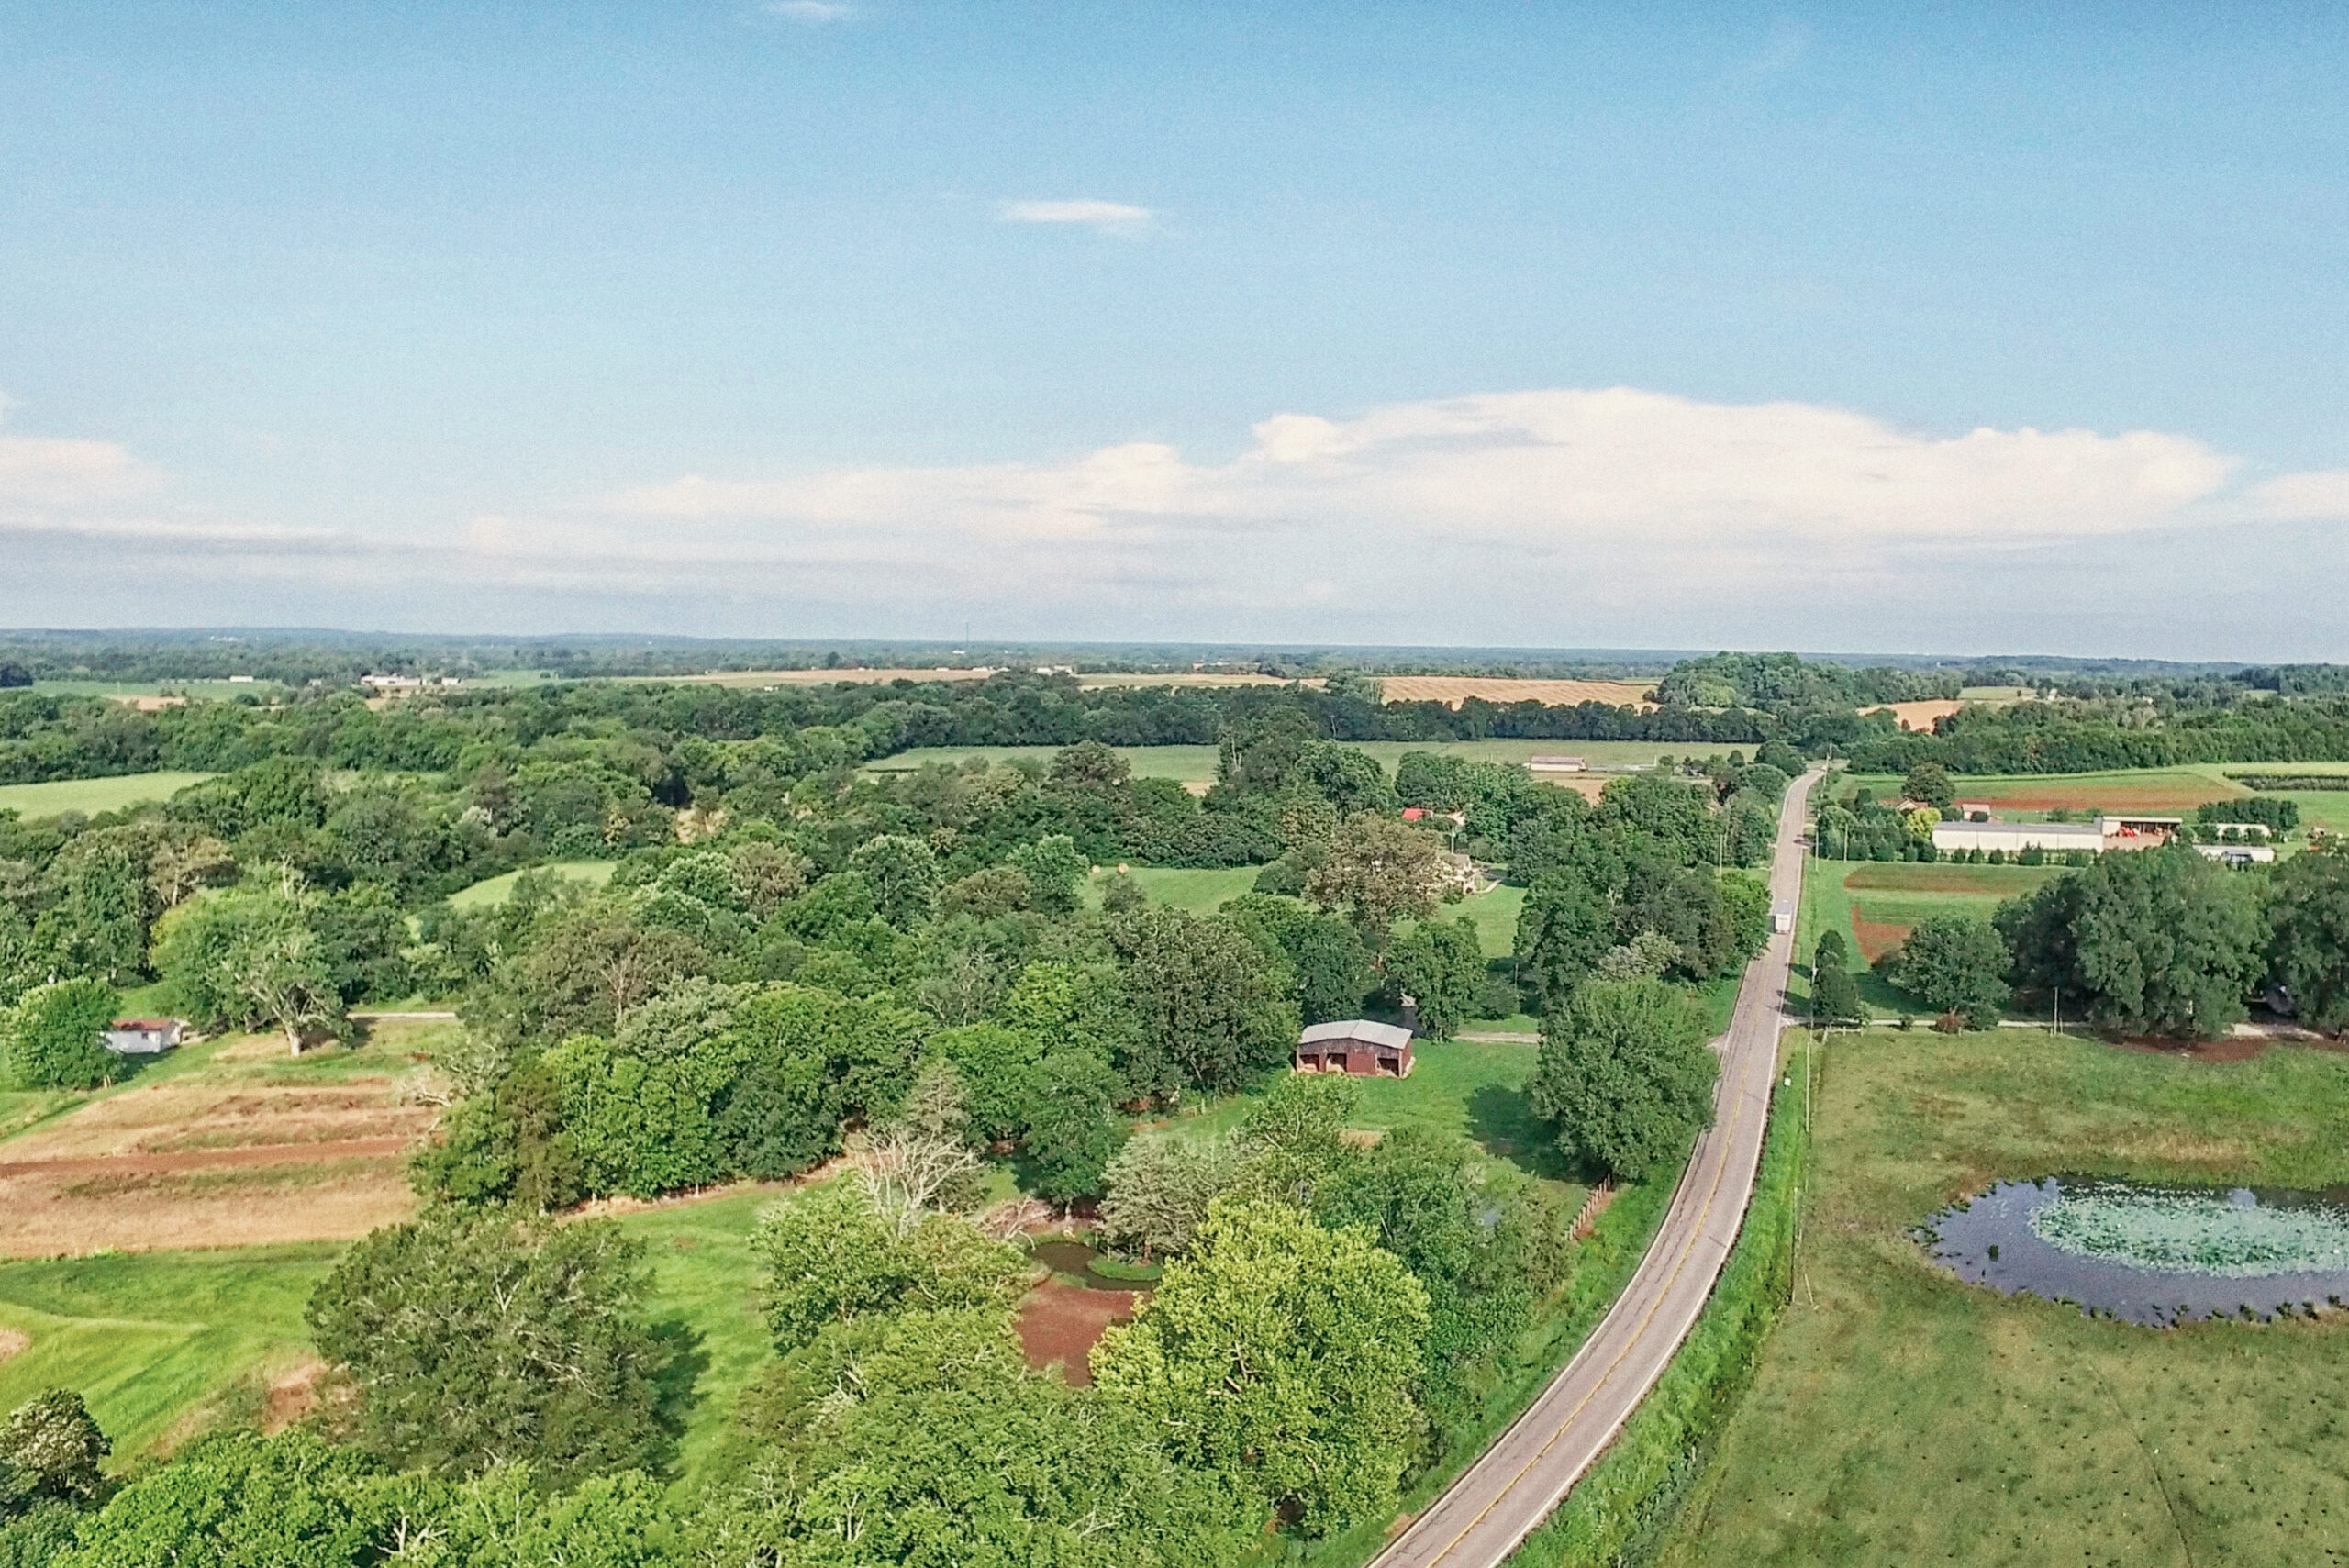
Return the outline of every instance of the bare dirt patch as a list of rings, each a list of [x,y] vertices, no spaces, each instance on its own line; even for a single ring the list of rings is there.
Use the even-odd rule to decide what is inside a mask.
[[[300,1362],[271,1382],[262,1396],[260,1426],[264,1435],[274,1435],[284,1430],[317,1407],[320,1401],[320,1383],[331,1370],[325,1362],[312,1357]]]
[[[1901,945],[1913,929],[1910,924],[1864,919],[1855,907],[1852,915],[1852,928],[1859,952],[1864,961],[1871,965]]]
[[[29,1336],[18,1330],[0,1329],[0,1362],[4,1362],[10,1358],[30,1348],[32,1342]]]
[[[1575,706],[1586,703],[1651,708],[1654,682],[1553,680],[1473,677],[1386,677],[1382,680],[1383,701],[1389,703],[1435,701],[1455,708],[1471,696],[1497,704],[1533,701],[1551,706]]]
[[[1144,1292],[1105,1291],[1072,1286],[1047,1279],[1022,1301],[1016,1325],[1029,1365],[1039,1369],[1059,1363],[1069,1384],[1083,1385],[1090,1383],[1088,1352],[1110,1324],[1130,1318]]]

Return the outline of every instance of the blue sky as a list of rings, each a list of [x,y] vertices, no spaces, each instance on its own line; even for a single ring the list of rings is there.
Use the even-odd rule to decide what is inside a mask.
[[[2336,6],[1723,7],[674,3],[654,6],[0,6],[0,619],[21,625],[295,623],[455,630],[637,629],[743,635],[1026,636],[2032,651],[2251,658],[2349,658],[2329,599],[2349,546],[2349,13]]]

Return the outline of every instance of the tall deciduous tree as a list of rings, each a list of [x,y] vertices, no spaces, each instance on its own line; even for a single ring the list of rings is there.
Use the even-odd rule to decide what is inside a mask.
[[[2266,938],[2251,879],[2181,847],[2101,856],[2096,863],[2001,906],[1995,922],[2012,951],[2015,978],[2025,986],[2061,987],[2100,1026],[2188,1038],[2213,1038],[2246,1017],[2245,999],[2264,972]]]
[[[2336,1033],[2349,1028],[2349,852],[2326,847],[2299,853],[2277,869],[2269,906],[2271,970],[2277,980],[2289,991],[2300,1018],[2315,1028]]]
[[[379,1229],[352,1247],[312,1296],[306,1317],[322,1353],[349,1370],[362,1395],[362,1429],[366,1446],[397,1467],[467,1474],[525,1459],[553,1485],[657,1461],[669,1440],[658,1414],[655,1381],[666,1359],[642,1316],[642,1246],[605,1220],[562,1225],[442,1209],[410,1223]]]
[[[7,1077],[24,1088],[88,1089],[117,1077],[122,1071],[120,1060],[104,1045],[102,1035],[112,1018],[118,998],[112,987],[95,979],[75,979],[39,985],[26,992],[14,1008],[0,1016],[0,1044],[5,1044]]]
[[[1594,981],[1579,988],[1564,1012],[1546,1017],[1530,1096],[1536,1113],[1555,1127],[1558,1144],[1567,1154],[1595,1162],[1615,1177],[1636,1178],[1656,1163],[1676,1156],[1712,1118],[1711,1092],[1719,1063],[1705,1045],[1704,1011],[1691,992],[1654,979],[1623,982]]]
[[[1581,877],[1565,873],[1543,878],[1533,888],[1521,907],[1516,931],[1514,953],[1520,986],[1544,1015],[1561,1011],[1613,944],[1613,918],[1606,904]]]
[[[1228,922],[1152,906],[1112,922],[1108,936],[1140,1035],[1125,1077],[1137,1093],[1164,1093],[1193,1084],[1213,1089],[1234,1088],[1252,1073],[1286,1059],[1293,1051],[1299,1025],[1286,967]]]
[[[1973,1029],[1994,1028],[2011,992],[2003,975],[2010,959],[2006,945],[1987,922],[1955,914],[1930,918],[1911,929],[1893,966],[1893,980],[1936,1013],[1957,1015]]]
[[[1449,1039],[1474,1009],[1478,989],[1486,975],[1486,963],[1474,922],[1464,917],[1454,921],[1422,921],[1392,944],[1386,959],[1389,977],[1416,1002],[1419,1030],[1431,1039]]]
[[[1324,861],[1308,874],[1305,884],[1307,899],[1323,908],[1342,910],[1374,942],[1382,940],[1394,921],[1402,917],[1424,917],[1432,912],[1445,885],[1445,868],[1438,844],[1431,836],[1394,817],[1365,813],[1349,818],[1340,828]]]
[[[1410,1396],[1429,1321],[1425,1291],[1396,1257],[1377,1248],[1362,1229],[1329,1230],[1288,1205],[1226,1200],[1217,1203],[1189,1254],[1169,1265],[1158,1290],[1130,1324],[1112,1328],[1091,1354],[1096,1383],[1108,1397],[1143,1410],[1180,1461],[1231,1481],[1273,1507],[1295,1507],[1302,1529],[1319,1534],[1390,1511],[1421,1417]]]

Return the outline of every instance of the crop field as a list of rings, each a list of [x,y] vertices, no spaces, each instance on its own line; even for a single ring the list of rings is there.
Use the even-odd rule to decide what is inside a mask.
[[[446,1024],[384,1020],[355,1050],[328,1045],[291,1060],[274,1037],[238,1036],[182,1049],[110,1092],[57,1098],[44,1117],[0,1144],[0,1256],[33,1257],[104,1249],[134,1251],[349,1239],[413,1211],[404,1167],[406,1152],[429,1129],[435,1113],[411,1094],[420,1072],[418,1053]]]
[[[2141,770],[2075,774],[1953,775],[1959,801],[1986,803],[2001,817],[2024,820],[2040,818],[2050,809],[2181,814],[2205,803],[2242,798],[2252,793],[2210,772],[2196,770]],[[1898,795],[1901,780],[1898,775],[1853,775],[1853,784],[1871,786],[1880,800]]]
[[[450,896],[450,904],[456,908],[468,909],[489,906],[505,902],[511,895],[515,884],[526,872],[519,870],[491,877],[473,884]],[[562,878],[592,887],[600,887],[608,882],[618,862],[606,861],[569,861],[527,868],[528,873],[551,873]]]
[[[2025,895],[2062,873],[2064,868],[1905,862],[1847,862],[1820,859],[1807,862],[1798,939],[1799,955],[1806,960],[1822,930],[1841,929],[1857,948],[1853,963],[1858,971],[1900,943],[1915,925],[1939,915],[1962,914],[1987,918],[2004,899]],[[1863,998],[1874,1007],[1888,1011],[1913,1010],[1915,1005],[1870,971],[1858,975]]]
[[[93,816],[142,804],[167,800],[180,790],[214,775],[192,772],[159,772],[112,777],[26,784],[0,785],[0,812],[15,811],[27,819],[73,812]]]
[[[2021,1030],[1954,1036],[1877,1031],[1834,1038],[1813,1091],[1815,1163],[1799,1234],[1793,1301],[1655,1561],[1673,1568],[2064,1563],[2210,1567],[2336,1561],[2349,1508],[2349,1434],[2336,1393],[2349,1374],[2349,1318],[2203,1323],[2157,1330],[1965,1284],[1930,1261],[1909,1230],[1942,1207],[1998,1181],[2066,1171],[2163,1183],[2334,1188],[2349,1181],[2340,1106],[2349,1102],[2349,1056],[2287,1045],[2232,1064],[2182,1061]]]

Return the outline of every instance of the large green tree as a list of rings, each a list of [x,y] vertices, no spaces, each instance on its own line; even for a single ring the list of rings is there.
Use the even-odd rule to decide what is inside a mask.
[[[1478,990],[1486,973],[1486,963],[1474,922],[1464,917],[1453,921],[1421,921],[1392,944],[1385,960],[1393,983],[1416,1002],[1419,1031],[1431,1040],[1449,1039],[1475,1008]]]
[[[1139,1033],[1125,1077],[1134,1092],[1167,1094],[1193,1085],[1219,1091],[1235,1087],[1252,1073],[1286,1059],[1293,1051],[1299,1027],[1287,967],[1229,922],[1152,906],[1110,923],[1108,935]]]
[[[102,1037],[119,1002],[114,988],[95,979],[75,979],[42,984],[27,991],[13,1008],[0,1015],[0,1044],[5,1044],[7,1076],[20,1088],[83,1089],[95,1087],[122,1074],[122,1061],[105,1046]]]
[[[468,1475],[513,1461],[527,1461],[551,1484],[562,1485],[590,1474],[656,1463],[669,1446],[655,1385],[668,1357],[644,1318],[643,1247],[607,1220],[561,1224],[438,1208],[415,1221],[377,1230],[352,1247],[312,1296],[306,1317],[321,1353],[348,1371],[360,1391],[362,1442],[395,1466]]]
[[[1712,1118],[1711,1093],[1720,1064],[1705,1044],[1705,1011],[1693,995],[1682,987],[1652,978],[1620,982],[1594,981],[1579,988],[1564,1012],[1545,1017],[1530,1094],[1536,1113],[1553,1126],[1560,1148],[1570,1156],[1589,1160],[1618,1178],[1636,1178],[1659,1162],[1676,1157]]]
[[[900,1217],[883,1212],[862,1183],[841,1178],[796,1195],[763,1216],[751,1248],[763,1268],[766,1317],[779,1350],[787,1351],[811,1341],[825,1326],[899,1311],[1006,1305],[1025,1284],[1029,1264],[1016,1249],[985,1236],[960,1216],[932,1211]]]
[[[1514,956],[1520,987],[1532,1005],[1545,1015],[1564,1010],[1575,992],[1614,944],[1614,923],[1608,905],[1582,877],[1567,873],[1546,876],[1533,886],[1520,909],[1515,935]]]
[[[2012,952],[2014,977],[2025,986],[2063,989],[2067,1014],[2076,1006],[2100,1027],[2187,1038],[2216,1038],[2247,1015],[2246,999],[2266,969],[2266,932],[2252,879],[2180,846],[2108,855],[1999,908],[1995,923]]]
[[[1428,1324],[1426,1292],[1397,1258],[1375,1246],[1363,1229],[1328,1229],[1286,1204],[1219,1201],[1186,1255],[1169,1265],[1159,1288],[1130,1324],[1112,1327],[1091,1354],[1096,1383],[1108,1396],[1143,1411],[1177,1459],[1254,1494],[1269,1507],[1294,1507],[1301,1529],[1317,1535],[1390,1512],[1421,1420],[1411,1394]]]
[[[1987,921],[1961,915],[1932,916],[1911,929],[1892,966],[1893,981],[1935,1013],[1960,1017],[1970,1029],[1994,1028],[2011,992],[2004,976],[2010,956],[2003,940]]]
[[[1442,895],[1446,883],[1446,868],[1439,842],[1429,834],[1393,817],[1364,813],[1349,818],[1340,828],[1325,859],[1305,878],[1305,896],[1319,907],[1341,911],[1375,943],[1382,941],[1394,921],[1404,917],[1422,917],[1431,913]]]
[[[2329,847],[2306,851],[2284,862],[2276,872],[2268,905],[2270,968],[2275,979],[2288,991],[2300,1018],[2315,1028],[2337,1034],[2349,1027],[2349,852]]]

